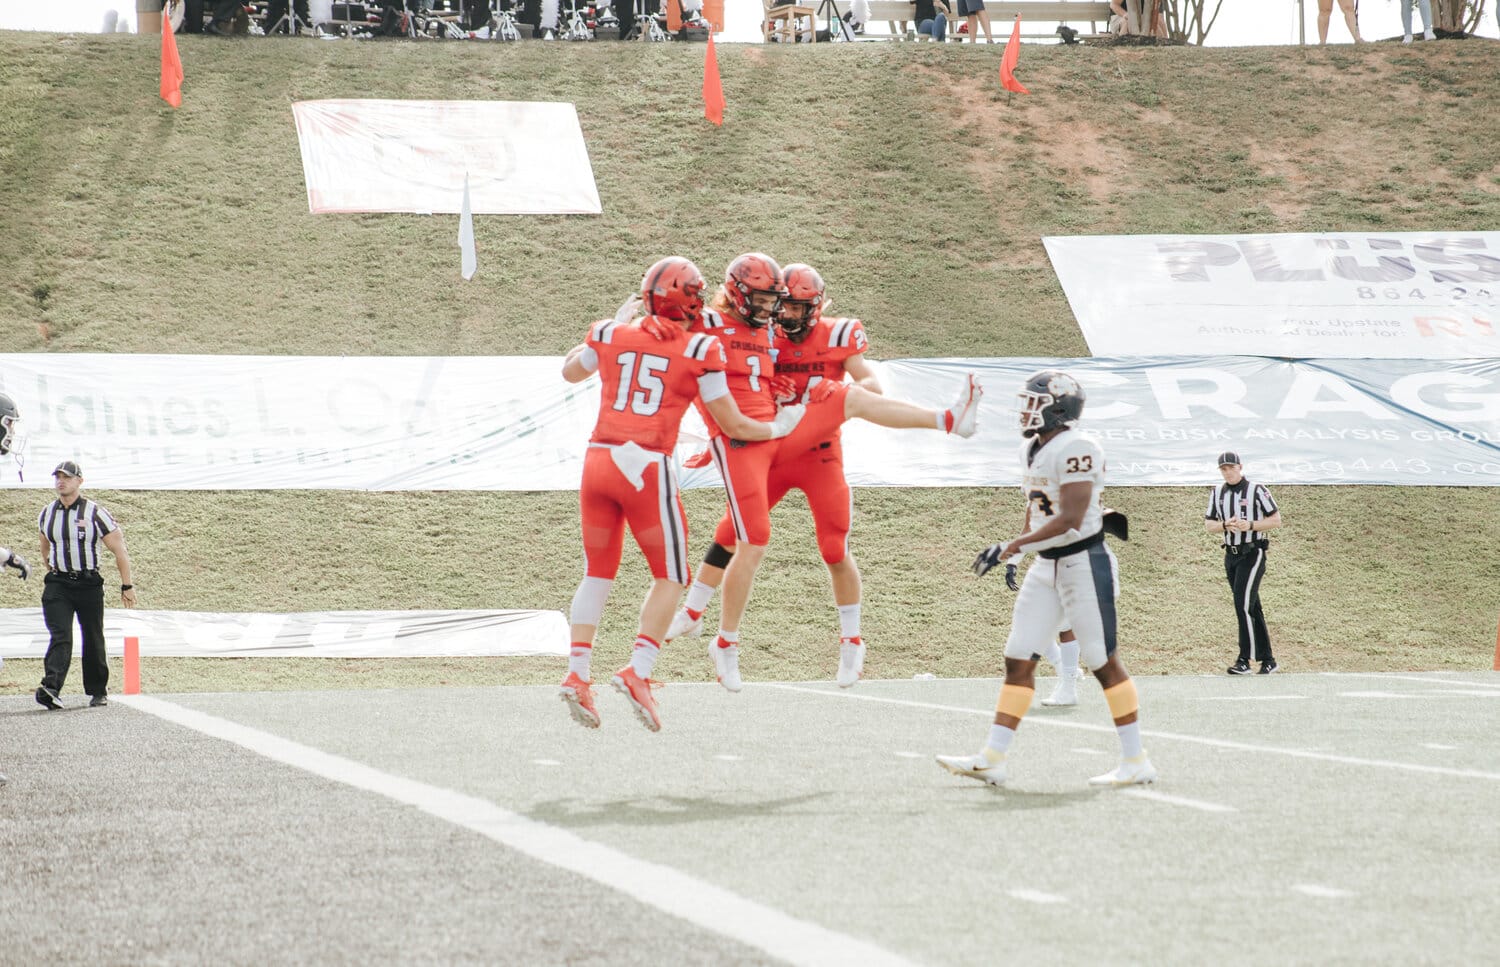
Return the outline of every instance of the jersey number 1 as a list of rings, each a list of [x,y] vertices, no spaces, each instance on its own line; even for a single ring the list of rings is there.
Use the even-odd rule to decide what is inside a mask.
[[[666,387],[659,374],[669,367],[669,359],[649,354],[639,355],[633,351],[619,354],[617,361],[621,369],[618,392],[612,408],[623,413],[628,406],[632,412],[645,416],[654,415],[659,409]],[[633,383],[640,388],[633,393]]]

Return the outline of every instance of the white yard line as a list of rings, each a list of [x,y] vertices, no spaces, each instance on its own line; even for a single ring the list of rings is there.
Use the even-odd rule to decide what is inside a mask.
[[[1216,803],[1171,795],[1139,787],[1127,787],[1119,792],[1123,795],[1190,808],[1213,813],[1232,813],[1238,811],[1233,807]]]
[[[1324,672],[1322,676],[1337,678],[1373,678],[1383,680],[1393,680],[1412,681],[1432,685],[1472,687],[1491,689],[1500,689],[1500,681],[1492,683],[1459,678],[1373,673],[1346,673]]]
[[[1054,904],[1067,902],[1065,897],[1036,890],[1024,888],[1007,890],[1008,895],[1016,899],[1039,904]]]
[[[1269,701],[1292,700],[1303,700],[1306,696],[1296,695],[1274,695],[1216,696],[1196,696],[1192,700],[1201,701]]]
[[[1376,759],[1372,759],[1246,743],[1171,732],[1150,731],[1142,729],[1142,736],[1219,748],[1426,774],[1500,781],[1500,773]],[[840,700],[864,701],[990,717],[994,715],[993,710],[890,698],[851,692],[834,693],[823,689],[778,683],[763,683],[756,686],[810,694]],[[1111,726],[1075,722],[1044,716],[1031,716],[1025,722],[1046,726],[1114,734],[1115,729]]]
[[[252,728],[148,696],[112,696],[112,700],[320,777],[393,800],[482,835],[544,863],[573,872],[715,934],[734,940],[792,964],[909,965],[910,961],[870,943],[797,918],[671,868],[635,857],[502,808],[489,801],[399,776]]]
[[[1354,895],[1351,891],[1314,884],[1296,884],[1291,887],[1295,891],[1308,896],[1327,899],[1339,899],[1351,897]]]

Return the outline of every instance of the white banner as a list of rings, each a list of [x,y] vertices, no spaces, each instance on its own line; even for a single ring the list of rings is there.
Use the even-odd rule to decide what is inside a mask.
[[[0,462],[0,487],[49,488],[51,469],[64,459],[77,459],[92,489],[575,490],[599,404],[598,379],[575,385],[562,381],[559,357],[289,357],[0,354],[0,390],[15,398],[23,415],[25,482]],[[1373,360],[1277,360],[1254,357],[1119,359],[995,359],[899,360],[876,365],[888,395],[938,409],[952,403],[963,372],[975,371],[989,392],[980,409],[979,433],[970,441],[921,430],[888,430],[855,421],[845,428],[846,468],[855,486],[992,486],[1013,484],[1019,477],[1015,392],[1030,372],[1062,367],[1080,379],[1088,395],[1084,426],[1105,443],[1112,485],[1198,484],[1217,478],[1212,459],[1223,449],[1242,450],[1258,478],[1269,482],[1500,486],[1500,359],[1457,361]],[[702,447],[702,423],[690,412],[677,456],[684,458]],[[718,487],[716,469],[683,472],[684,487]]]
[[[445,611],[354,611],[281,613],[220,613],[110,609],[105,612],[106,654],[122,655],[124,637],[138,637],[141,657],[326,657],[353,658],[492,656],[566,656],[569,649],[569,629],[565,617],[558,611],[495,610]],[[49,639],[40,608],[0,610],[0,658],[43,658]],[[81,640],[75,628],[75,651]]]
[[[599,214],[602,210],[578,117],[573,103],[532,102],[361,100],[300,101],[293,105],[311,212],[377,212],[458,213],[467,173],[474,214]]]
[[[1255,355],[1292,358],[1500,358],[1500,232],[1407,233],[1345,233],[1224,236],[1080,236],[1044,238],[1044,244],[1092,353],[1097,356],[1156,355]]]

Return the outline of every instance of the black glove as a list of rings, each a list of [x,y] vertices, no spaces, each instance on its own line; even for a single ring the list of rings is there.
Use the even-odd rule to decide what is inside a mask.
[[[1128,541],[1129,537],[1128,524],[1128,518],[1124,513],[1111,509],[1106,509],[1102,518],[1102,529],[1108,535],[1116,537],[1123,541]]]
[[[28,579],[30,569],[28,564],[24,558],[12,552],[4,563],[5,567],[13,568],[19,571],[19,576],[23,581]]]
[[[1001,552],[1005,546],[1002,542],[991,545],[979,554],[971,567],[977,576],[982,576],[999,563],[1001,559]]]
[[[1008,588],[1013,591],[1019,591],[1019,585],[1017,579],[1018,566],[1013,563],[1007,563],[1005,573],[1005,581]]]

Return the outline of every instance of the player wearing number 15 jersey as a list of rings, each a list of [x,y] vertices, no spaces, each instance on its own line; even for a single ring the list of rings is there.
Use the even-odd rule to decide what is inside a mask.
[[[631,663],[614,675],[612,685],[626,696],[649,729],[658,731],[661,722],[648,680],[674,608],[687,579],[687,530],[672,457],[683,412],[697,398],[727,431],[747,440],[767,440],[787,434],[800,418],[802,407],[768,408],[768,423],[744,416],[731,398],[724,374],[726,358],[719,338],[683,328],[700,321],[704,280],[689,260],[672,256],[653,265],[642,280],[641,301],[648,315],[633,320],[634,306],[629,302],[615,318],[593,324],[585,341],[569,352],[562,374],[569,382],[580,382],[598,372],[602,388],[599,414],[585,458],[580,503],[586,573],[572,600],[570,661],[561,694],[575,720],[592,729],[600,724],[591,689],[590,662],[594,637],[621,560],[625,526],[629,526],[655,580],[645,602]]]
[[[1100,682],[1121,742],[1122,761],[1115,770],[1089,780],[1095,785],[1124,785],[1153,782],[1157,773],[1141,747],[1137,692],[1116,651],[1115,559],[1105,543],[1102,498],[1105,466],[1101,447],[1074,429],[1083,411],[1085,393],[1069,374],[1048,370],[1030,376],[1019,395],[1021,407],[1023,490],[1028,500],[1028,531],[1008,543],[991,545],[975,560],[974,569],[980,576],[1014,554],[1036,550],[1039,559],[1027,573],[1018,592],[1005,651],[1005,677],[986,747],[973,756],[937,756],[938,763],[951,772],[1001,786],[1006,780],[1006,754],[1020,722],[1032,704],[1037,660],[1050,644],[1061,623],[1066,622],[1077,637],[1082,660]]]

